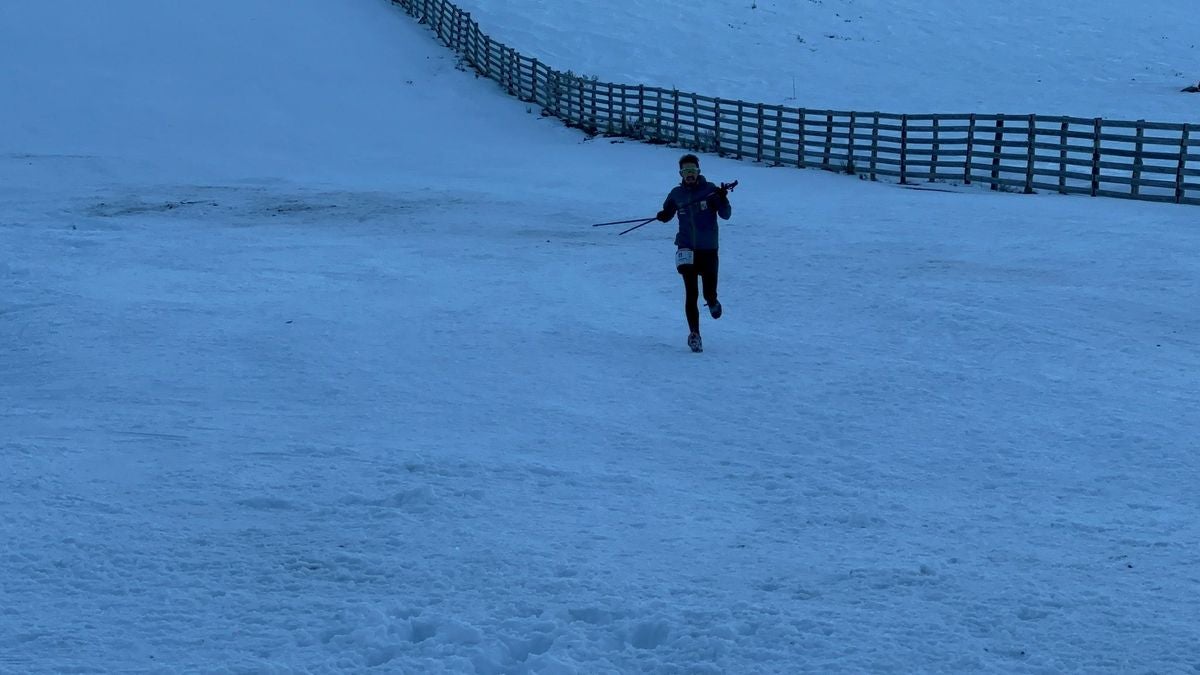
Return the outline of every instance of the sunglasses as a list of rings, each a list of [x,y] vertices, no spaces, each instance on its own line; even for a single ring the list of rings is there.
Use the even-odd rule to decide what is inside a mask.
[[[685,166],[680,169],[679,172],[682,176],[694,175],[698,175],[700,171],[698,167],[690,166]]]

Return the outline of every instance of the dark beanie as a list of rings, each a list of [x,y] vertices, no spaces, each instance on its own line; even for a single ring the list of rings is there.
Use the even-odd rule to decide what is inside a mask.
[[[679,160],[679,166],[681,167],[685,164],[694,164],[698,167],[701,165],[697,156],[693,154],[684,154]]]

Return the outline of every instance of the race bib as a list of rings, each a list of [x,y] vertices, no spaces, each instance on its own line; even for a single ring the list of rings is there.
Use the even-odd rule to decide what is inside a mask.
[[[676,266],[679,267],[693,264],[694,258],[694,254],[691,249],[681,248],[676,251]]]

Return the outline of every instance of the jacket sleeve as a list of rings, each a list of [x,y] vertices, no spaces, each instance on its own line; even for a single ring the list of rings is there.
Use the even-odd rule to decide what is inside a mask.
[[[731,204],[727,197],[723,199],[718,207],[718,214],[721,219],[728,220],[731,218],[732,210]]]
[[[665,198],[663,205],[663,211],[667,212],[668,216],[668,219],[673,218],[677,212],[677,206],[675,200],[673,199],[674,191],[673,191]]]

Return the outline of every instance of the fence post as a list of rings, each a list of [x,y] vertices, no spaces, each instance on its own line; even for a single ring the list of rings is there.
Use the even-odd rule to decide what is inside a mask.
[[[491,62],[492,55],[491,46],[492,41],[490,36],[486,36],[483,44],[484,52],[485,77],[492,79]]]
[[[511,94],[511,85],[510,81],[511,77],[510,62],[510,53],[508,47],[502,45],[500,49],[500,82],[505,91]]]
[[[567,88],[569,82],[565,84],[562,71],[554,71],[555,88],[554,91],[554,109],[556,116],[565,121],[569,121],[570,113],[570,107],[569,92]],[[566,108],[565,112],[563,107],[565,102]]]
[[[1066,181],[1068,149],[1068,138],[1069,122],[1064,121],[1061,123],[1060,140],[1059,184],[1059,194],[1066,194]]]
[[[663,130],[664,123],[663,120],[663,89],[655,87],[656,109],[656,118],[653,127],[655,134],[655,138],[660,141],[666,142],[668,139]]]
[[[1136,139],[1133,173],[1131,183],[1131,193],[1133,197],[1138,197],[1140,190],[1140,183],[1143,165],[1144,137],[1144,130],[1145,120],[1137,120]]]
[[[615,96],[613,83],[607,82],[607,116],[605,128],[605,132],[609,134],[617,133],[618,129],[614,123],[614,98]]]
[[[745,153],[744,148],[744,103],[740,98],[737,102],[737,159],[742,159]]]
[[[1185,123],[1181,132],[1179,159],[1176,176],[1175,203],[1182,203],[1185,196],[1185,185],[1184,181],[1185,177],[1184,170],[1185,172],[1189,143],[1189,136],[1190,124]]]
[[[596,118],[599,114],[599,110],[596,110],[596,84],[589,79],[580,78],[580,107],[583,103],[583,86],[587,86],[588,92],[588,96],[593,105],[588,108],[588,114],[584,115],[583,119],[590,120],[588,125],[593,134],[600,129],[596,129]]]
[[[930,168],[928,182],[935,182],[937,177],[937,173],[938,155],[940,148],[939,118],[935,115],[932,120],[932,144]]]
[[[577,76],[569,76],[568,79],[570,86],[576,88],[577,97],[569,95],[567,99],[567,119],[572,123],[577,125],[582,122],[583,109],[583,89],[581,79]],[[576,105],[578,112],[576,114]]]
[[[522,55],[514,49],[510,49],[510,57],[512,76],[512,93],[519,101],[522,93]]]
[[[532,59],[531,90],[531,101],[537,103],[544,105],[543,98],[539,97],[538,76],[540,65],[538,58]]]
[[[507,60],[508,64],[508,85],[507,90],[510,95],[514,95],[519,98],[520,91],[519,87],[520,81],[520,57],[517,51],[513,48],[509,48]]]
[[[798,168],[807,168],[806,155],[806,117],[807,113],[805,108],[798,108],[799,115],[798,142]]]
[[[629,99],[634,98],[635,91],[640,100],[638,100],[636,109],[623,109],[622,116],[623,120],[627,118],[634,120],[631,126],[640,127],[642,124],[643,109],[646,104],[646,90],[643,85],[639,84],[636,90],[629,88]],[[625,102],[624,96],[621,102]]]
[[[1004,120],[1003,115],[999,115],[996,124],[996,129],[994,142],[991,175],[991,190],[1000,190],[1000,184],[998,183],[1000,176],[1001,155],[1003,150]]]
[[[757,161],[761,163],[763,160],[764,136],[764,107],[762,103],[758,103],[758,118],[757,149]]]
[[[696,93],[692,91],[691,96],[692,113],[693,131],[693,141],[696,149],[701,151],[701,145],[700,112],[698,104],[698,97]]]
[[[972,185],[972,168],[974,144],[976,131],[976,114],[972,113],[969,116],[966,155],[964,165],[964,185]]]
[[[826,132],[822,160],[822,169],[827,170],[831,170],[831,157],[833,138],[833,111],[826,111]]]
[[[638,123],[644,125],[645,109],[645,86],[642,84],[638,84]]]
[[[587,88],[587,81],[581,75],[575,79],[578,88],[578,117],[576,121],[580,128],[587,133],[587,125],[588,114],[587,97],[588,93]]]
[[[700,151],[700,97],[697,96],[695,91],[691,91],[691,140],[692,148]]]
[[[783,127],[783,107],[781,106],[776,109],[776,124],[775,147],[775,165],[782,165],[782,149]]]
[[[1035,163],[1036,121],[1036,115],[1030,113],[1028,123],[1029,136],[1028,141],[1026,178],[1024,190],[1024,194],[1034,194],[1033,186]]]
[[[553,70],[553,76],[554,84],[553,88],[554,108],[554,114],[565,122],[569,121],[570,113],[570,104],[569,78],[561,71]]]
[[[681,143],[680,126],[680,118],[679,105],[680,107],[679,93],[677,89],[673,89],[672,107],[673,115],[673,142],[677,144]]]
[[[469,41],[470,29],[470,12],[462,12],[460,9],[459,16],[460,19],[458,27],[458,38],[462,51],[466,52]]]
[[[857,173],[857,168],[855,165],[855,145],[856,123],[857,115],[856,111],[851,111],[850,114],[847,155],[846,165],[845,169],[846,173],[853,175]]]
[[[538,63],[536,59],[531,59],[530,82],[530,89],[528,94],[528,98],[524,99],[527,102],[536,102],[537,84],[537,69]]]
[[[873,182],[877,180],[877,176],[876,172],[879,147],[878,143],[879,139],[880,113],[877,111],[873,113],[872,137],[869,168],[870,174],[870,178]]]
[[[900,175],[899,180],[900,184],[907,184],[907,152],[908,130],[908,115],[904,113],[901,117],[901,132],[900,155]]]
[[[628,109],[627,104],[630,94],[630,89],[628,85],[622,84],[618,84],[614,86],[614,99],[620,98],[614,101],[613,116],[612,126],[615,134],[624,136],[627,128],[627,115]],[[619,94],[615,93],[619,90]]]
[[[717,97],[714,101],[714,150],[719,156],[723,156],[721,146],[721,132],[720,128],[721,116],[721,99]]]
[[[509,96],[512,96],[512,80],[514,75],[514,71],[518,69],[514,67],[514,59],[516,55],[516,49],[509,47],[505,47],[503,52],[504,56],[504,90],[509,92]]]
[[[1091,178],[1091,189],[1090,194],[1094,197],[1098,195],[1099,187],[1101,152],[1102,118],[1096,117],[1094,121],[1093,153],[1092,157]]]
[[[497,75],[495,79],[501,86],[507,90],[508,67],[507,64],[507,47],[498,42],[498,52]]]
[[[537,59],[530,59],[530,86],[527,98],[522,88],[524,83],[522,78],[518,84],[519,100],[526,102],[537,102],[537,89],[538,63]],[[520,73],[523,77],[523,72]]]
[[[447,5],[441,3],[437,12],[438,18],[438,34],[441,38],[443,42],[449,46],[451,42],[452,23],[449,22],[447,16]]]
[[[478,26],[478,23],[472,20],[471,25],[471,40],[475,70],[485,77],[489,76],[488,75],[482,64],[480,59],[481,39],[482,34]]]

